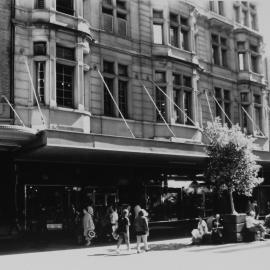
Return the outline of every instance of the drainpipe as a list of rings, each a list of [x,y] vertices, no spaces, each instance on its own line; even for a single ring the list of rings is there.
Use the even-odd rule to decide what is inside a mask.
[[[15,15],[15,1],[17,0],[11,0],[11,12],[10,25],[11,29],[10,36],[11,34],[10,45],[10,95],[9,99],[12,105],[13,103],[14,105],[14,59],[15,47],[15,27],[14,23]],[[10,118],[13,119],[13,125],[14,123],[14,113],[10,108]]]

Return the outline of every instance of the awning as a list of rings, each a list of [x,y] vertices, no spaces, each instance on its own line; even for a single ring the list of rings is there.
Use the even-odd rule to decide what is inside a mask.
[[[183,143],[177,142],[146,139],[138,139],[95,134],[89,134],[74,132],[54,130],[44,130],[41,138],[40,147],[33,147],[29,146],[23,151],[16,156],[16,160],[21,161],[59,162],[70,163],[86,163],[109,164],[132,164],[160,166],[180,166],[184,164],[194,166],[204,163],[207,157],[202,144]]]
[[[36,139],[38,135],[38,131],[34,129],[26,127],[14,125],[0,125],[0,151],[15,151],[22,148],[30,143],[33,144],[33,143]]]

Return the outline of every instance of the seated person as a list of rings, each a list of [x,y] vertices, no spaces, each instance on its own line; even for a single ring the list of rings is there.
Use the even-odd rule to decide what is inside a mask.
[[[260,240],[264,241],[265,232],[266,234],[266,229],[263,225],[263,222],[255,219],[255,213],[254,211],[250,211],[248,216],[246,218],[246,226],[247,230],[248,230],[255,233],[260,233]]]
[[[199,220],[198,222],[197,229],[193,229],[191,233],[192,235],[192,243],[194,244],[198,244],[207,241],[207,239],[210,234],[208,230],[208,228],[206,223],[199,215]]]
[[[215,218],[212,223],[212,241],[215,243],[222,243],[223,239],[223,228],[222,221],[220,217],[220,214],[216,214],[215,217]]]

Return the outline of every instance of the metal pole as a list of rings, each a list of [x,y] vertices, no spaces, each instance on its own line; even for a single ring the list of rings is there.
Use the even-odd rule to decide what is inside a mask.
[[[208,96],[206,89],[204,92],[205,92],[206,98],[208,105],[211,117],[212,122],[214,122],[214,119],[211,108]]]
[[[27,228],[27,186],[25,183],[24,188],[24,229],[26,232]]]
[[[25,127],[25,125],[22,120],[13,107],[9,101],[6,97],[7,96],[2,95],[2,97],[6,102],[14,113],[22,125]]]
[[[26,56],[24,56],[24,60],[27,70],[28,76],[29,74],[29,79],[31,84],[31,88],[33,92],[35,99],[36,100],[38,109],[41,116],[42,123],[45,128],[46,126],[46,125],[44,117],[41,110],[39,102],[37,97],[36,92],[32,78],[29,67]]]

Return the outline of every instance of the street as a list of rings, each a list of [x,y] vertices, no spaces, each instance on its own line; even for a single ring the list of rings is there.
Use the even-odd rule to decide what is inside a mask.
[[[72,249],[46,251],[42,252],[32,252],[0,256],[0,261],[1,269],[6,269],[10,270],[17,269],[24,270],[62,269],[69,270],[92,269],[167,269],[227,269],[235,269],[240,268],[245,269],[258,269],[258,267],[266,266],[269,261],[270,240],[262,242],[241,243],[217,245],[211,245],[197,246],[189,245],[190,238],[176,239],[150,242],[151,251],[147,252],[136,253],[135,245],[133,242],[131,251],[126,251],[126,246],[122,245],[120,254],[115,253],[115,246],[107,246]]]

